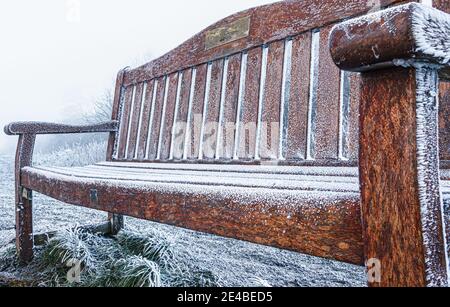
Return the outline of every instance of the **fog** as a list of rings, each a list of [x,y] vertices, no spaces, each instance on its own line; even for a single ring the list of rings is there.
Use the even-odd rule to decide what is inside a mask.
[[[73,114],[78,114],[89,109],[95,99],[107,89],[112,88],[117,71],[126,66],[141,64],[168,51],[212,23],[231,14],[247,8],[273,2],[269,0],[224,0],[220,1],[202,0],[169,0],[163,1],[137,0],[17,0],[15,1],[1,1],[0,6],[0,124],[1,128],[9,122],[19,120],[61,121]],[[16,139],[0,134],[0,153],[13,153]]]

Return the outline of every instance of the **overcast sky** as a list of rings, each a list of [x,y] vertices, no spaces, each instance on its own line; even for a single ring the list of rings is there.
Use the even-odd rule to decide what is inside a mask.
[[[219,1],[203,0],[17,0],[0,2],[0,127],[11,121],[23,120],[60,121],[68,115],[88,109],[90,104],[107,89],[112,87],[117,71],[126,66],[139,64],[146,59],[162,55],[215,21],[241,10],[276,1],[266,0],[223,0]],[[0,152],[11,149],[15,140],[0,133]]]

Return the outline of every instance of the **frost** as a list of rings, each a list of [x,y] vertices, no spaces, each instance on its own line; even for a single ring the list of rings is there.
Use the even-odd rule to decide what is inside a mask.
[[[450,15],[435,9],[425,6],[413,5],[414,10],[412,24],[413,33],[416,44],[416,51],[420,52],[436,60],[441,64],[446,65],[450,64]]]
[[[438,115],[438,103],[436,97],[429,93],[437,91],[438,78],[436,70],[424,67],[416,69],[417,87],[417,142],[418,180],[420,195],[421,215],[423,239],[425,248],[425,258],[427,274],[427,284],[430,286],[441,286],[448,285],[448,268],[442,268],[442,242],[440,242],[440,232],[442,232],[442,222],[445,221],[444,216],[436,216],[437,212],[445,213],[440,189],[439,174]],[[448,263],[447,247],[444,245],[444,253]],[[446,244],[445,231],[444,232],[444,244]]]

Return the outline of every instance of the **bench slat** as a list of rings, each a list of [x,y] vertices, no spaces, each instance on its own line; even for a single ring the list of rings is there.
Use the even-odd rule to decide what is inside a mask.
[[[152,111],[150,130],[150,139],[148,140],[149,144],[148,149],[148,159],[153,160],[157,158],[159,143],[160,131],[162,115],[163,108],[165,100],[166,82],[168,82],[167,78],[164,77],[157,79],[157,85],[154,103],[154,107]]]
[[[136,86],[135,91],[133,105],[132,113],[130,115],[131,120],[130,124],[130,128],[128,143],[128,148],[126,158],[128,160],[133,160],[135,157],[137,142],[138,135],[141,118],[141,113],[144,87],[144,83],[140,83]]]
[[[219,126],[218,126],[220,111],[222,92],[224,68],[224,58],[211,63],[209,68],[210,70],[210,80],[208,84],[207,93],[208,93],[206,107],[206,115],[204,119],[204,124],[202,128],[203,132],[202,137],[202,150],[200,154],[202,159],[214,159],[216,155],[218,130]]]
[[[144,96],[144,102],[142,112],[142,119],[139,138],[138,142],[137,153],[137,159],[142,160],[146,157],[146,153],[149,136],[149,129],[150,119],[152,108],[152,101],[154,93],[155,87],[155,80],[152,80],[148,82],[147,81]]]
[[[220,124],[218,148],[218,158],[230,160],[234,157],[235,135],[235,127],[238,108],[241,72],[242,54],[237,54],[232,56],[228,60],[228,66],[227,70],[225,94],[222,113],[223,119]]]
[[[174,73],[169,76],[169,81],[167,97],[163,111],[163,118],[161,124],[162,125],[161,132],[162,132],[159,156],[160,160],[167,160],[170,158],[170,154],[172,138],[172,131],[174,123],[175,117],[175,111],[179,94],[180,87],[179,86],[179,81],[180,73]]]
[[[100,167],[88,168],[67,168],[45,167],[35,167],[34,169],[38,171],[48,172],[59,175],[89,179],[90,180],[102,179],[106,180],[138,182],[152,182],[169,183],[181,185],[189,184],[219,186],[228,186],[248,188],[265,188],[277,190],[288,190],[309,191],[336,192],[359,193],[359,187],[357,178],[352,178],[330,177],[319,176],[311,180],[306,176],[300,176],[296,177],[291,175],[267,175],[261,174],[255,177],[251,174],[235,173],[228,173],[227,176],[221,176],[220,173],[177,171],[152,171],[150,172],[139,169],[120,169]]]
[[[309,166],[291,166],[269,165],[236,165],[228,164],[224,165],[216,164],[193,164],[171,163],[150,163],[128,162],[104,162],[96,164],[101,166],[131,168],[154,169],[192,170],[203,171],[237,172],[285,174],[310,175],[335,176],[343,176],[358,177],[358,171],[356,167],[331,167]]]
[[[319,57],[317,97],[315,124],[314,138],[315,142],[315,150],[314,158],[319,159],[338,159],[338,142],[340,107],[340,70],[335,66],[330,54],[328,46],[328,40],[332,25],[320,30],[320,45],[318,55]]]
[[[113,173],[136,174],[140,174],[147,176],[151,169],[151,174],[166,175],[176,175],[185,174],[188,176],[227,177],[232,178],[251,178],[266,179],[270,180],[274,179],[278,180],[299,181],[324,182],[336,183],[340,182],[358,184],[359,180],[357,174],[350,174],[346,176],[336,176],[336,174],[316,174],[312,173],[308,174],[299,174],[276,172],[254,172],[254,173],[237,170],[233,171],[207,170],[194,169],[194,170],[176,168],[170,169],[150,168],[130,167],[91,165],[92,166],[80,167],[74,167],[69,170],[63,167],[52,167],[51,169],[68,171],[75,172],[94,172],[94,174],[103,173]],[[448,185],[447,180],[442,183]]]
[[[256,135],[258,116],[258,112],[260,85],[262,62],[262,48],[260,47],[249,51],[247,55],[247,67],[245,73],[245,87],[241,109],[239,130],[238,151],[238,156],[240,159],[247,160],[255,158],[256,144]]]
[[[262,159],[277,159],[278,157],[280,141],[280,128],[281,116],[280,112],[281,108],[282,85],[285,41],[280,41],[270,44],[268,47],[267,70],[264,91],[264,96],[262,108],[261,121],[259,124],[259,145],[259,157]]]
[[[308,111],[309,97],[310,77],[311,55],[311,32],[307,32],[294,38],[293,43],[291,78],[291,88],[289,106],[286,127],[287,125],[286,146],[284,153],[285,159],[306,159],[306,144],[308,129]]]
[[[206,91],[208,64],[204,64],[196,67],[195,78],[195,83],[193,99],[191,113],[191,117],[188,124],[188,134],[186,146],[185,150],[186,152],[186,158],[190,160],[196,160],[199,156],[200,143],[201,137],[201,133],[204,109]]]
[[[193,69],[189,69],[182,72],[182,76],[180,88],[179,99],[178,107],[176,111],[176,120],[174,130],[174,134],[172,148],[172,153],[173,159],[178,160],[182,160],[184,156],[187,127],[189,112],[192,107],[190,103],[193,73]]]

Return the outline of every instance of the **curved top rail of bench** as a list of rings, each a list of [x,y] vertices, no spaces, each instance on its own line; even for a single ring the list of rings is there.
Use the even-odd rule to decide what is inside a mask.
[[[125,76],[124,86],[159,77],[194,66],[208,62],[258,46],[289,37],[345,19],[363,14],[375,9],[368,1],[355,0],[288,0],[254,8],[234,14],[214,24],[163,56],[147,64],[127,72]],[[401,2],[401,0],[381,0],[380,3],[382,7]]]

